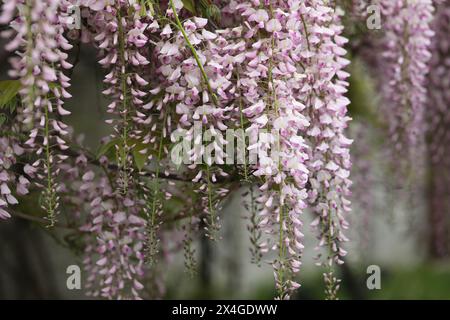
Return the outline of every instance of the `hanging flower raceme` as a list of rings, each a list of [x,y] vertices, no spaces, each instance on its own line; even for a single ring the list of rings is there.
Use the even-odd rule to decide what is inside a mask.
[[[64,36],[64,28],[67,22],[67,5],[66,1],[44,0],[20,1],[5,1],[1,22],[6,22],[12,19],[15,9],[19,10],[20,15],[10,22],[13,32],[13,39],[7,46],[8,50],[17,52],[17,56],[11,59],[12,69],[9,75],[20,79],[22,87],[20,91],[23,107],[18,118],[23,123],[22,130],[29,133],[29,138],[24,144],[38,157],[32,164],[27,173],[43,191],[42,198],[42,207],[47,212],[50,225],[54,225],[59,208],[58,184],[57,179],[58,173],[57,164],[67,158],[63,153],[68,147],[63,137],[68,134],[67,127],[59,118],[71,114],[63,106],[63,99],[72,97],[66,90],[69,86],[69,79],[62,71],[72,66],[66,61],[68,55],[64,51],[72,48]]]
[[[375,130],[366,122],[361,123],[353,122],[350,127],[349,134],[355,142],[352,146],[351,154],[352,158],[352,198],[357,200],[352,201],[352,207],[354,212],[358,212],[358,215],[352,215],[349,219],[352,226],[352,238],[357,244],[357,248],[362,256],[370,248],[373,241],[374,232],[373,231],[373,222],[376,216],[378,207],[377,198],[377,189],[379,182],[376,178],[377,163],[381,163],[382,156],[377,153],[377,150],[372,149]]]
[[[242,35],[247,42],[246,53],[241,64],[238,83],[242,112],[250,122],[250,126],[246,129],[250,136],[250,141],[257,141],[249,149],[258,149],[258,164],[252,167],[253,175],[265,181],[259,187],[261,194],[257,201],[263,205],[259,227],[276,239],[275,243],[264,242],[260,245],[263,252],[269,247],[276,251],[278,256],[273,262],[279,299],[287,299],[299,285],[294,278],[296,273],[300,270],[303,247],[302,215],[306,205],[307,192],[305,186],[308,179],[308,170],[305,164],[308,158],[307,143],[304,139],[309,122],[306,116],[304,100],[295,94],[300,90],[303,79],[303,71],[298,63],[299,56],[295,48],[301,46],[304,39],[299,30],[300,17],[297,12],[299,5],[299,1],[272,1],[263,7],[239,0],[234,10],[245,19]]]
[[[148,59],[151,55],[148,35],[159,30],[159,23],[152,17],[153,12],[145,7],[138,4],[131,4],[125,1],[116,1],[107,4],[103,9],[95,5],[87,4],[90,9],[88,21],[94,30],[93,37],[100,51],[101,57],[100,64],[109,71],[104,80],[108,88],[102,92],[109,97],[111,101],[107,108],[109,112],[117,117],[106,122],[113,125],[114,131],[109,140],[114,144],[115,157],[117,161],[118,173],[116,181],[120,190],[116,195],[120,202],[138,197],[145,199],[140,205],[146,216],[148,224],[146,247],[147,260],[152,261],[157,252],[158,241],[156,237],[156,230],[159,223],[156,218],[161,212],[160,188],[158,183],[163,140],[167,134],[166,123],[171,122],[166,116],[166,110],[159,110],[161,114],[152,113],[151,106],[155,98],[156,90],[150,90],[148,77],[150,68],[144,68],[150,64]],[[156,181],[152,184],[159,186],[148,187],[148,179],[142,178],[135,169],[137,158],[141,159],[138,166],[140,170],[154,155],[158,153],[157,174],[151,177]],[[125,206],[128,215],[131,208]]]
[[[101,59],[99,63],[109,71],[104,80],[108,88],[102,92],[109,97],[111,101],[107,108],[108,112],[116,116],[116,118],[108,120],[108,124],[113,124],[114,131],[111,138],[115,143],[117,163],[119,168],[118,182],[125,195],[132,179],[133,161],[130,151],[143,132],[136,128],[135,122],[142,125],[150,125],[149,121],[143,120],[142,107],[147,94],[144,87],[149,84],[143,77],[143,67],[149,64],[146,46],[149,42],[144,30],[155,30],[155,24],[149,26],[148,22],[152,20],[150,12],[142,11],[139,4],[130,4],[125,1],[114,1],[99,6],[95,3],[88,3],[86,12],[88,23],[94,31],[93,38],[100,51]]]
[[[30,183],[28,179],[23,175],[16,175],[14,172],[13,167],[17,162],[17,158],[21,156],[24,152],[24,150],[19,144],[17,140],[11,137],[0,137],[0,219],[6,219],[12,217],[6,210],[9,205],[14,205],[18,204],[18,199],[12,194],[15,193],[22,196],[27,194]]]
[[[317,264],[327,266],[327,271],[324,275],[326,284],[326,292],[327,298],[334,299],[340,282],[333,275],[333,265],[343,263],[342,257],[347,253],[342,247],[342,242],[348,241],[343,231],[349,227],[345,217],[350,210],[350,203],[348,199],[350,186],[349,173],[351,165],[349,149],[351,141],[345,137],[344,132],[350,119],[347,115],[347,106],[350,102],[345,96],[348,84],[347,79],[349,74],[343,70],[350,62],[344,58],[346,51],[343,47],[348,40],[341,36],[343,27],[340,22],[341,12],[327,5],[322,1],[309,1],[299,6],[298,13],[302,21],[301,31],[306,40],[302,47],[298,49],[301,64],[304,68],[303,75],[305,81],[297,94],[308,107],[310,125],[307,132],[311,146],[308,162],[308,168],[310,172],[309,182],[310,186],[308,199],[315,215],[312,225],[318,231],[319,247],[325,249],[326,253],[320,253],[319,257],[324,256]]]
[[[189,163],[188,167],[194,176],[192,181],[197,184],[196,190],[200,195],[204,220],[209,238],[215,238],[215,234],[219,227],[217,213],[221,200],[228,192],[227,188],[217,188],[213,185],[217,180],[228,175],[219,166],[225,163],[223,149],[225,144],[224,133],[231,118],[230,113],[234,108],[230,104],[233,88],[231,82],[233,63],[226,63],[225,58],[222,54],[222,49],[226,44],[226,40],[218,31],[212,32],[207,29],[208,20],[200,17],[193,17],[181,22],[180,17],[183,12],[183,4],[179,1],[169,1],[167,16],[171,19],[171,23],[166,23],[161,28],[161,40],[156,44],[155,53],[158,63],[157,73],[161,81],[152,92],[162,95],[160,99],[149,104],[150,108],[160,110],[178,123],[177,128],[173,133],[177,136],[189,141],[192,147],[186,154]],[[208,136],[212,142],[208,147],[203,146],[203,133]]]
[[[313,1],[303,4],[299,1],[278,2],[269,0],[264,7],[243,1],[236,1],[229,4],[228,11],[234,10],[245,19],[243,35],[247,42],[247,51],[239,75],[238,85],[244,115],[251,123],[247,130],[258,141],[253,147],[258,149],[258,164],[254,169],[254,175],[265,179],[260,188],[262,196],[258,199],[263,205],[260,225],[269,234],[275,235],[279,239],[275,244],[263,243],[262,250],[269,246],[278,252],[278,257],[274,262],[276,280],[280,298],[288,298],[293,289],[299,286],[292,278],[300,269],[303,246],[302,220],[301,215],[306,207],[308,195],[306,185],[309,180],[313,189],[309,196],[313,205],[327,220],[326,213],[336,210],[328,221],[333,225],[332,237],[325,239],[335,249],[339,241],[346,238],[339,233],[339,226],[346,226],[342,211],[348,209],[348,201],[344,198],[348,193],[348,170],[350,165],[348,151],[349,141],[343,135],[347,120],[346,113],[347,100],[343,95],[346,90],[348,73],[341,71],[349,62],[340,57],[346,53],[341,47],[346,40],[338,35],[342,32],[336,13],[322,1]],[[319,194],[330,198],[323,202],[315,203]],[[338,260],[337,255],[333,252],[333,259]],[[336,172],[341,176],[333,179]],[[325,210],[325,203],[331,210]],[[270,151],[271,155],[260,151]],[[342,248],[340,254],[345,254]]]
[[[430,49],[431,39],[434,34],[430,27],[434,11],[432,0],[380,0],[381,12],[385,17],[383,22],[384,38],[384,44],[380,49],[381,61],[379,67],[383,69],[382,88],[384,98],[383,113],[388,114],[389,126],[394,152],[414,151],[415,146],[421,146],[424,130],[423,121],[426,99],[426,76],[429,70],[429,61],[431,56]]]
[[[145,268],[144,261],[145,220],[139,217],[139,210],[142,205],[129,198],[122,198],[112,190],[107,178],[103,176],[96,178],[93,171],[87,169],[82,176],[82,183],[79,189],[79,196],[84,199],[89,213],[85,224],[80,230],[88,234],[88,240],[85,249],[85,257],[83,262],[88,273],[87,284],[88,294],[94,297],[101,297],[111,299],[141,299],[140,291],[144,288],[142,282]]]
[[[449,227],[448,214],[450,207],[448,188],[450,181],[450,155],[448,147],[450,143],[450,95],[449,91],[450,87],[450,67],[448,63],[448,59],[450,52],[450,43],[448,37],[450,30],[450,2],[446,0],[436,6],[436,14],[433,23],[433,29],[436,35],[432,42],[432,58],[430,62],[430,72],[428,76],[428,83],[427,87],[428,93],[426,120],[427,132],[427,152],[430,156],[428,178],[429,176],[429,197],[431,233],[431,243],[432,253],[439,258],[449,254],[449,248],[447,244],[447,238]]]

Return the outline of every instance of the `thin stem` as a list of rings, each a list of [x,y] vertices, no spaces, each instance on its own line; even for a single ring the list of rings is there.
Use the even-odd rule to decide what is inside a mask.
[[[119,37],[119,56],[120,62],[121,84],[121,92],[123,97],[122,104],[122,119],[123,123],[122,134],[121,138],[123,151],[121,155],[120,163],[120,167],[123,174],[122,176],[123,182],[123,194],[127,194],[128,184],[128,174],[127,170],[128,154],[128,121],[127,98],[127,93],[126,72],[125,68],[126,64],[125,57],[125,50],[124,31],[123,29],[121,11],[120,13],[120,6],[117,10],[118,27]]]
[[[161,130],[160,141],[158,150],[157,161],[156,165],[155,178],[152,203],[151,222],[151,226],[155,225],[156,216],[159,187],[160,162],[162,157],[162,156],[164,136],[164,130]],[[163,119],[163,126],[165,125],[167,118],[167,112],[165,112]]]
[[[47,225],[48,224],[48,220],[44,218],[29,215],[21,212],[15,211],[10,211],[10,213],[13,217],[17,217],[26,220],[33,222],[37,222],[38,223]],[[73,230],[79,231],[78,230],[78,229],[65,225],[60,224],[55,222],[54,227],[62,229]]]
[[[308,50],[309,52],[311,49],[311,48],[310,44],[308,28],[305,20],[303,14],[300,14],[300,16],[305,32],[305,36],[307,44]]]
[[[56,224],[55,213],[55,209],[56,205],[54,202],[55,198],[53,187],[52,167],[51,162],[50,140],[49,129],[49,120],[48,107],[46,106],[44,107],[45,113],[45,119],[44,138],[46,142],[45,149],[46,162],[45,165],[47,172],[47,186],[45,198],[46,204],[46,210],[48,214],[48,220],[50,221],[50,225],[47,227],[52,227]]]

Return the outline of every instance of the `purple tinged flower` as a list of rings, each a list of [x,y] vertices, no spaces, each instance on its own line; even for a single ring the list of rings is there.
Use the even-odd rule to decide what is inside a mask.
[[[57,145],[61,151],[68,148],[62,136],[67,134],[66,127],[63,123],[51,119],[56,109],[61,116],[70,113],[62,107],[64,99],[72,96],[66,90],[70,85],[68,77],[61,70],[71,68],[71,64],[67,62],[68,54],[64,51],[73,48],[64,36],[68,21],[68,1],[38,0],[27,1],[19,0],[6,0],[4,6],[6,11],[2,19],[13,19],[8,12],[12,3],[16,7],[20,6],[23,14],[9,22],[13,30],[13,39],[9,44],[7,49],[18,53],[11,60],[12,69],[9,73],[20,80],[22,85],[20,93],[23,106],[18,117],[21,121],[23,134],[29,134],[29,139],[25,143],[35,155],[40,156],[42,161],[36,161],[34,166],[26,165],[23,171],[30,177],[37,178],[35,182],[37,187],[47,186],[43,193],[42,207],[47,211],[51,226],[55,223],[59,205],[59,198],[56,194],[60,188],[56,180],[58,171],[54,168],[68,157],[59,155],[53,149],[44,157],[43,147],[51,145]],[[27,187],[23,185],[16,188],[19,194],[27,194]],[[52,121],[53,127],[57,122],[57,128],[56,132],[45,130]],[[42,146],[37,145],[37,141],[43,141]],[[24,151],[17,149],[17,154]]]
[[[7,220],[5,219],[11,218],[11,215],[6,211],[0,207],[0,219]]]
[[[282,30],[282,27],[280,22],[276,19],[272,19],[268,21],[266,25],[266,30],[269,32],[278,32]]]
[[[20,147],[16,138],[11,136],[12,137],[0,137],[0,211],[0,219],[6,219],[10,217],[9,213],[4,210],[9,206],[7,205],[14,205],[18,204],[18,201],[11,189],[16,189],[17,195],[23,195],[28,193],[28,189],[30,182],[22,176],[17,177],[15,172],[11,168],[17,161],[17,156],[23,153],[23,149]]]
[[[384,100],[385,112],[393,115],[388,117],[390,133],[395,154],[406,153],[408,157],[407,161],[411,161],[411,157],[417,157],[413,154],[423,143],[424,129],[423,120],[427,96],[426,77],[429,71],[429,63],[431,56],[430,50],[431,40],[434,34],[431,28],[434,10],[432,0],[411,1],[395,0],[381,0],[380,4],[383,15],[387,17],[383,25],[385,31],[379,68],[383,68],[383,78],[381,83]]]
[[[0,186],[1,194],[4,195],[9,195],[11,192],[7,184],[6,183],[2,183]]]
[[[431,246],[432,254],[438,257],[448,256],[450,249],[447,239],[448,231],[448,225],[445,221],[450,210],[450,197],[449,193],[450,175],[450,152],[448,147],[450,143],[450,94],[450,67],[448,60],[450,53],[450,44],[448,36],[450,32],[450,7],[448,1],[442,1],[436,4],[436,11],[432,26],[436,34],[432,41],[431,46],[432,57],[429,64],[430,70],[427,79],[427,101],[424,119],[427,138],[426,154],[429,158],[428,176],[430,189],[428,202],[430,206],[429,214]]]
[[[104,266],[107,262],[107,257],[102,257],[104,258],[99,259],[96,263],[98,266]]]

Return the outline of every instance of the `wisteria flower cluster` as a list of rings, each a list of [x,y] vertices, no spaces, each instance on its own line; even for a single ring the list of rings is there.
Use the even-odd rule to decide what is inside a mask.
[[[114,299],[137,299],[155,296],[144,289],[153,288],[157,266],[176,248],[183,248],[188,269],[196,268],[194,239],[221,241],[221,206],[235,189],[246,189],[251,195],[242,199],[251,213],[251,236],[255,261],[266,260],[273,267],[278,299],[290,299],[300,286],[298,274],[302,268],[306,231],[316,236],[316,264],[323,269],[326,299],[337,299],[340,281],[335,269],[344,262],[348,214],[351,210],[350,149],[353,142],[346,133],[351,118],[348,111],[349,47],[344,25],[345,12],[338,1],[316,0],[241,0],[219,1],[164,0],[160,1],[92,0],[4,0],[0,23],[10,25],[3,35],[10,40],[6,49],[12,52],[10,76],[17,81],[17,101],[0,131],[0,219],[9,219],[20,201],[37,195],[47,227],[58,227],[66,222],[74,225],[82,241],[88,293],[95,297]],[[429,79],[445,74],[440,56],[431,61],[433,46],[445,46],[445,40],[433,42],[432,20],[434,12],[431,0],[380,1],[383,14],[390,17],[385,23],[382,38],[384,52],[378,64],[385,67],[382,111],[387,119],[390,136],[397,151],[416,144],[423,138],[426,126],[427,76],[431,66],[436,69]],[[70,95],[72,48],[75,42],[97,49],[99,65],[105,70],[103,95],[109,102],[106,108],[111,134],[103,138],[99,153],[94,154],[83,146],[76,132],[62,121],[70,112],[64,106]],[[222,160],[241,156],[228,151],[225,137],[232,130],[232,137],[248,143],[243,151],[259,150],[257,163],[249,162],[246,154],[231,164]],[[436,117],[443,118],[446,97],[438,94],[442,81],[437,80],[431,89]],[[189,147],[182,166],[171,158],[179,132]],[[207,145],[196,133],[199,126],[208,137]],[[74,18],[80,20],[80,29],[73,29]],[[310,228],[305,226],[308,214],[313,218]],[[351,11],[363,12],[362,4]]]
[[[12,77],[20,78],[22,86],[20,93],[24,105],[19,119],[23,123],[22,133],[28,134],[29,139],[24,142],[24,147],[38,156],[28,168],[27,173],[43,190],[43,197],[42,206],[48,214],[50,225],[55,223],[60,204],[59,202],[57,177],[58,173],[57,163],[68,157],[60,152],[68,148],[64,136],[68,134],[67,127],[59,118],[71,113],[63,108],[63,99],[71,97],[66,89],[70,86],[68,77],[64,74],[63,70],[72,67],[66,60],[68,55],[65,51],[72,47],[64,36],[67,4],[57,1],[38,1],[34,2],[12,1],[5,4],[0,21],[8,21],[14,13],[15,9],[19,8],[20,16],[10,23],[15,32],[13,40],[7,46],[7,50],[17,50],[18,56],[11,59],[12,69],[10,73]]]
[[[447,241],[448,234],[447,213],[450,208],[447,186],[450,178],[448,171],[450,164],[447,145],[450,138],[449,130],[450,128],[450,117],[448,111],[450,96],[448,90],[448,86],[450,83],[448,76],[449,67],[448,58],[450,51],[450,43],[448,39],[448,35],[450,24],[450,13],[448,1],[442,1],[436,5],[436,15],[432,25],[433,29],[437,35],[432,39],[431,49],[433,54],[430,63],[430,71],[428,75],[427,96],[428,97],[426,107],[427,152],[431,155],[430,159],[431,167],[429,171],[430,187],[430,205],[432,209],[430,220],[434,227],[431,241],[434,254],[439,257],[445,257],[449,252],[449,247]]]
[[[427,94],[425,85],[429,68],[431,40],[434,34],[431,26],[433,17],[434,8],[431,0],[413,1],[381,1],[380,4],[383,15],[387,18],[384,26],[386,33],[384,40],[385,51],[382,55],[381,67],[388,65],[385,82],[383,87],[386,104],[386,112],[397,114],[391,118],[390,127],[393,147],[396,153],[401,152],[412,152],[414,157],[414,148],[423,144],[424,120]]]
[[[6,211],[7,206],[18,204],[18,200],[14,195],[11,188],[16,187],[15,194],[20,195],[25,195],[29,192],[27,187],[30,185],[30,181],[23,175],[16,177],[12,172],[12,167],[16,164],[17,158],[24,153],[24,149],[20,147],[20,146],[15,139],[10,139],[2,137],[0,140],[1,149],[0,147],[0,183],[1,181],[0,190],[1,197],[0,200],[0,219],[7,219],[12,216]]]

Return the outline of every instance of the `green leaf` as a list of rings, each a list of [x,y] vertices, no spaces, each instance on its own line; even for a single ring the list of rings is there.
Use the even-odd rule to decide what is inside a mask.
[[[132,152],[135,164],[139,171],[144,167],[147,162],[147,161],[149,154],[148,150],[144,153],[141,152],[145,150],[145,145],[139,142],[136,142],[136,144],[132,150]]]
[[[183,5],[185,9],[194,14],[196,13],[194,1],[192,0],[182,0]]]
[[[219,22],[221,19],[221,12],[219,8],[215,5],[211,5],[207,7],[205,13],[206,18],[216,20],[214,21]]]
[[[154,4],[153,0],[142,0],[140,1],[141,5],[140,15],[143,17],[147,15],[147,9],[149,10],[152,15],[154,15],[155,11],[154,8]]]
[[[97,153],[97,159],[104,155],[108,155],[113,147],[119,144],[120,144],[120,138],[116,138],[116,139],[111,140],[105,144],[101,146],[98,152]],[[114,150],[115,152],[115,149]]]
[[[134,139],[128,139],[127,144],[131,149],[131,153],[133,157],[136,166],[140,171],[144,167],[150,154],[152,154],[152,150],[147,150],[146,152],[142,153],[148,146],[143,144],[141,141]],[[111,160],[116,159],[116,147],[117,145],[121,154],[124,149],[122,145],[122,138],[116,138],[101,146],[97,153],[97,159],[105,155]]]
[[[21,85],[19,80],[2,80],[4,81],[0,81],[0,109],[2,109],[11,104],[18,93]]]
[[[7,119],[5,115],[4,114],[0,114],[0,127],[5,123]]]

